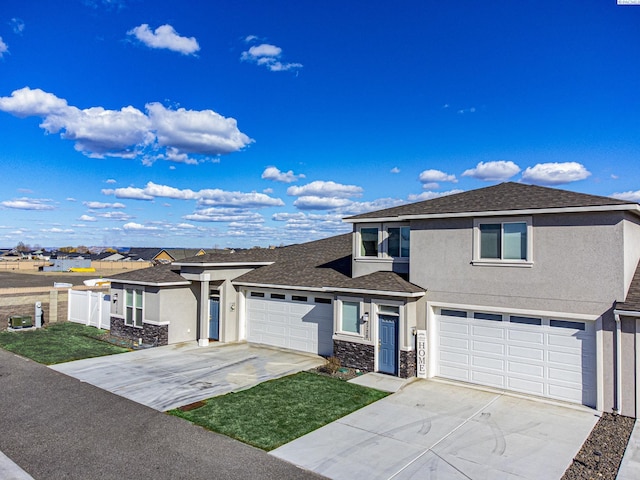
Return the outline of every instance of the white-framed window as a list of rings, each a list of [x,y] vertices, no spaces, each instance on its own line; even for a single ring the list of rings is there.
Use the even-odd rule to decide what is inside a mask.
[[[399,258],[408,258],[410,249],[410,226],[391,226],[387,228],[387,253],[390,257]]]
[[[532,226],[531,217],[521,217],[517,218],[491,218],[474,220],[474,264],[509,265],[521,265],[528,266],[532,264]]]
[[[354,298],[339,298],[338,305],[338,319],[337,332],[344,334],[362,336],[363,334],[363,319],[363,304],[362,299]]]
[[[355,249],[356,257],[363,259],[408,259],[410,250],[410,227],[406,225],[393,224],[372,224],[359,226],[357,230],[357,244]]]
[[[125,288],[125,295],[126,299],[125,304],[125,325],[139,327],[143,327],[143,290],[139,289]]]

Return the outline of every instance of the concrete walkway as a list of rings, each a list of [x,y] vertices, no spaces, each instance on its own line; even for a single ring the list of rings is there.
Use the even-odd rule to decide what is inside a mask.
[[[165,411],[201,400],[254,386],[264,381],[320,366],[326,361],[318,356],[246,344],[211,344],[207,347],[198,347],[195,342],[153,348],[109,356],[80,360],[51,366],[52,369],[160,411]]]
[[[640,421],[637,420],[622,461],[620,467],[617,478],[617,480],[636,480],[640,479]]]
[[[0,349],[0,450],[7,457],[0,457],[0,477],[4,480],[13,476],[18,480],[86,480],[147,479],[162,480],[187,479],[191,480],[242,479],[320,479],[317,475],[297,468],[262,451],[209,431],[178,418],[157,411],[59,373],[49,368]],[[8,475],[5,465],[11,465]],[[30,476],[23,476],[23,469]]]
[[[504,479],[560,479],[598,420],[596,412],[582,407],[572,407],[435,381],[418,380],[406,385],[396,393],[273,451],[272,455],[333,479],[441,479],[458,480],[499,478]]]

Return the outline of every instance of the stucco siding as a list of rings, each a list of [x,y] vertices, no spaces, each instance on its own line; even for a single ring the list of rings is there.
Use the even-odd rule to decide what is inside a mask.
[[[623,316],[621,319],[621,349],[622,355],[621,370],[622,386],[622,401],[620,413],[625,416],[636,417],[637,413],[636,408],[636,374],[640,372],[636,372],[636,318]]]
[[[187,287],[179,288],[165,288],[161,290],[160,297],[160,306],[158,318],[160,322],[169,322],[168,339],[169,344],[196,340],[197,324],[196,326],[197,308],[197,304],[195,298],[191,289]]]
[[[634,216],[627,214],[623,223],[624,235],[624,282],[625,296],[628,290],[640,260],[640,221]],[[620,301],[624,301],[626,299],[617,299]]]
[[[623,262],[623,239],[622,214],[595,214],[542,215],[533,217],[533,264],[529,267],[495,266],[473,265],[473,218],[416,221],[411,224],[412,233],[410,281],[428,290],[427,296],[429,301],[460,303],[479,305],[602,315],[624,291]]]

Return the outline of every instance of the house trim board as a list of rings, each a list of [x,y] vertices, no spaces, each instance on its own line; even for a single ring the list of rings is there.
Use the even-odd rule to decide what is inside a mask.
[[[476,217],[512,216],[523,215],[569,213],[605,212],[610,211],[629,211],[640,216],[640,205],[636,204],[626,204],[622,205],[614,205],[575,207],[550,208],[494,211],[480,211],[449,213],[401,215],[389,217],[349,218],[343,219],[343,222],[348,223],[394,222],[425,219],[457,218]]]

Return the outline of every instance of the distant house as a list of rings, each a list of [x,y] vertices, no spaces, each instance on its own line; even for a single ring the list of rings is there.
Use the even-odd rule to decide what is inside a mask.
[[[419,364],[425,375],[543,397],[638,417],[640,412],[640,207],[637,203],[524,184],[503,184],[346,218],[353,227],[352,233],[283,248],[242,250],[232,253],[211,253],[112,277],[111,329],[114,334],[156,344],[195,341],[204,346],[211,340],[226,342],[246,341],[339,358],[343,365],[403,377],[416,376]],[[417,356],[417,337],[424,338],[423,355]]]
[[[168,263],[190,257],[203,255],[207,252],[203,249],[155,248],[149,247],[142,248],[136,247],[131,247],[127,254],[127,257],[132,260],[140,260],[158,263]]]

